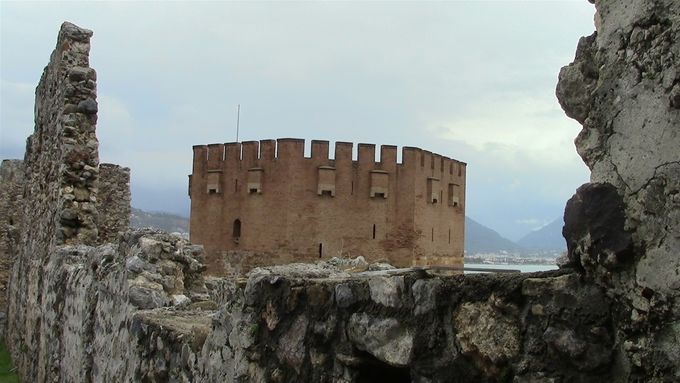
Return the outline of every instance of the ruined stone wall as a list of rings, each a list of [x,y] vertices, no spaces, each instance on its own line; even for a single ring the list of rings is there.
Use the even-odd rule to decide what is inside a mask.
[[[8,332],[8,342],[16,342],[12,357],[23,381],[38,382],[217,382],[363,382],[367,381],[422,382],[491,382],[512,380],[520,382],[551,381],[601,382],[617,376],[613,371],[611,304],[602,288],[584,283],[577,274],[561,272],[496,276],[440,276],[434,271],[387,271],[352,274],[330,264],[309,265],[299,264],[255,270],[246,280],[202,279],[201,249],[176,236],[145,230],[121,234],[118,243],[98,246],[58,246],[51,255],[50,260],[42,269],[44,306],[39,317],[15,328],[24,332],[37,325],[45,336],[40,349],[30,353],[20,332]]]
[[[23,164],[22,160],[3,160],[0,166],[0,339],[4,333],[7,308],[7,300],[9,280],[14,257],[13,249],[16,248],[18,236],[17,228],[19,227],[21,219],[21,203],[23,192],[24,179]]]
[[[586,285],[574,274],[447,277],[416,272],[370,273],[351,275],[325,265],[293,265],[284,267],[257,270],[246,282],[215,284],[214,298],[220,309],[199,310],[199,306],[132,310],[123,316],[120,308],[97,312],[111,312],[127,322],[125,326],[112,326],[110,331],[94,342],[93,381],[290,382],[296,381],[331,382],[392,381],[397,382],[488,382],[513,380],[519,382],[550,381],[600,382],[617,378],[611,371],[613,335],[610,323],[610,306],[602,288]],[[125,354],[119,348],[127,346]]]
[[[609,320],[609,304],[602,289],[585,285],[574,274],[440,277],[426,272],[371,272],[352,275],[318,266],[291,266],[256,270],[244,285],[234,287],[223,307],[215,316],[208,336],[200,352],[191,352],[186,364],[156,354],[169,377],[190,376],[194,381],[345,382],[385,381],[396,382],[430,382],[563,381],[600,382],[612,379],[612,331]],[[143,343],[151,345],[163,336],[158,323],[150,327]],[[164,347],[173,343],[163,340]]]
[[[581,187],[566,206],[564,235],[567,239],[570,261],[592,281],[608,289],[608,293],[617,301],[616,310],[617,337],[623,355],[622,362],[630,381],[667,381],[680,379],[680,216],[680,3],[674,0],[597,1],[596,33],[580,39],[574,62],[561,69],[557,95],[566,113],[584,126],[575,141],[578,152],[591,170],[591,183]]]
[[[92,32],[65,22],[60,31],[55,49],[36,89],[35,116],[35,132],[28,138],[24,164],[26,168],[26,186],[30,191],[25,202],[24,221],[32,226],[26,242],[37,244],[73,244],[78,243],[93,244],[97,241],[96,206],[98,171],[98,144],[95,132],[97,115],[96,88],[96,73],[89,65],[89,42]]]
[[[363,256],[370,261],[385,260],[395,265],[408,266],[415,264],[462,264],[463,251],[466,164],[416,148],[403,148],[403,162],[397,164],[397,147],[383,145],[380,149],[380,161],[376,162],[376,147],[371,144],[359,144],[357,159],[352,159],[352,143],[336,142],[334,159],[329,158],[329,144],[325,141],[311,141],[311,157],[304,157],[304,139],[280,139],[199,146],[194,147],[193,173],[190,177],[189,191],[192,201],[190,233],[192,241],[205,246],[208,257],[209,270],[219,274],[225,260],[228,268],[239,268],[246,271],[255,266],[324,259],[336,256]],[[224,257],[235,253],[243,255],[240,260]]]
[[[18,230],[17,246],[12,255],[14,259],[9,285],[7,334],[9,346],[13,355],[21,353],[48,355],[42,352],[50,345],[50,332],[44,325],[45,294],[55,287],[44,281],[44,268],[57,244],[95,243],[97,239],[96,216],[96,202],[98,170],[98,143],[95,135],[96,113],[96,74],[89,66],[89,40],[92,32],[64,22],[60,30],[55,48],[36,88],[34,132],[27,140],[24,162],[24,195],[20,209],[22,218]],[[19,362],[20,369],[28,366]]]
[[[17,254],[20,237],[19,230],[23,213],[23,195],[26,176],[22,160],[3,160],[0,166],[0,327],[0,333],[4,333],[6,316],[8,307],[6,301],[12,267]],[[99,198],[97,202],[97,209],[99,214],[97,222],[100,243],[117,242],[118,233],[129,230],[130,204],[129,169],[110,164],[101,164],[99,168]]]
[[[102,163],[99,167],[99,190],[97,203],[98,217],[97,224],[100,243],[112,242],[116,242],[118,233],[126,231],[130,228],[131,207],[130,182],[130,169],[113,164],[108,164]]]
[[[122,234],[117,242],[94,247],[78,245],[57,246],[50,254],[49,261],[38,269],[42,276],[40,290],[28,290],[26,300],[34,308],[36,296],[40,298],[41,309],[34,315],[26,315],[21,323],[12,315],[9,319],[10,329],[7,333],[6,341],[12,352],[13,362],[22,380],[29,382],[64,382],[141,381],[139,367],[134,365],[136,356],[142,358],[146,351],[137,345],[134,331],[141,331],[137,326],[146,326],[135,319],[141,310],[173,306],[200,311],[209,298],[201,273],[205,267],[200,263],[202,250],[177,236],[146,230]],[[37,344],[31,344],[25,334],[39,331]],[[214,303],[207,306],[214,308]]]
[[[16,232],[7,255],[3,254],[2,261],[12,267],[9,283],[7,310],[7,331],[8,343],[20,369],[26,374],[35,363],[21,356],[36,355],[42,356],[45,369],[29,376],[38,380],[44,380],[54,366],[59,363],[62,301],[57,299],[64,274],[50,274],[51,270],[66,261],[59,258],[65,253],[58,251],[58,246],[67,245],[94,244],[98,242],[97,216],[99,179],[98,144],[95,132],[97,118],[96,87],[96,73],[89,66],[89,42],[92,32],[64,22],[60,30],[55,49],[36,89],[34,133],[28,138],[22,171],[15,169],[11,172],[13,179],[21,181],[22,199],[2,198],[4,204],[12,210],[12,214],[3,214],[3,219],[10,220],[16,215],[22,219],[15,221]],[[121,182],[109,171],[111,178],[105,185],[108,194],[115,196],[119,193],[125,203],[130,203],[127,181]],[[54,311],[44,311],[49,305]],[[121,209],[129,211],[129,206]]]

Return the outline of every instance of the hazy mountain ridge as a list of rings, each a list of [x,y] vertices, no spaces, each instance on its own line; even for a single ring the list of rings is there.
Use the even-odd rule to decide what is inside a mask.
[[[529,233],[517,241],[519,245],[525,248],[535,250],[556,250],[554,249],[566,250],[566,242],[562,234],[562,227],[565,225],[562,216],[549,224],[539,229]]]
[[[563,224],[562,218],[559,218],[542,228],[529,233],[516,242],[502,236],[497,232],[479,223],[466,216],[465,241],[465,252],[467,255],[484,254],[502,254],[512,256],[539,257],[556,257],[566,250],[566,243],[562,236],[561,232]]]
[[[468,254],[493,253],[502,251],[511,252],[519,252],[523,250],[521,246],[510,240],[501,236],[498,232],[481,224],[466,216],[465,219],[465,252]]]
[[[151,227],[169,232],[189,233],[189,219],[178,215],[162,212],[148,212],[135,208],[131,208],[131,226],[134,228]]]

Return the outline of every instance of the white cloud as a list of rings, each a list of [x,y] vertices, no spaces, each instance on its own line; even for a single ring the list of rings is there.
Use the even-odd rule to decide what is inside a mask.
[[[127,162],[130,149],[140,138],[136,133],[137,124],[125,103],[120,99],[114,96],[105,94],[100,94],[97,99],[99,108],[98,115],[97,133],[100,143],[100,157],[103,162],[118,162],[122,160],[122,163]]]
[[[0,99],[2,102],[0,105],[0,145],[2,149],[1,157],[9,156],[16,157],[18,152],[23,149],[26,138],[33,132],[34,125],[33,118],[33,105],[35,85],[24,82],[7,80],[3,77],[0,81]],[[6,150],[8,153],[4,154]]]
[[[525,225],[536,226],[538,225],[543,226],[548,223],[550,223],[545,220],[543,220],[536,218],[527,218],[523,219],[518,219],[514,222],[521,225]]]
[[[519,170],[527,166],[525,160],[529,159],[533,165],[560,168],[572,166],[578,161],[573,144],[573,139],[580,129],[579,125],[565,117],[556,100],[521,94],[506,93],[476,104],[462,114],[431,122],[430,129],[443,139],[463,142],[482,152],[489,154],[495,159],[504,160],[504,165]]]

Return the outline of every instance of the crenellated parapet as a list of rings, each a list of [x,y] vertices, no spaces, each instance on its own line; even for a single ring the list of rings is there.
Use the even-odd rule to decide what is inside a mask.
[[[253,141],[221,143],[193,146],[193,172],[204,170],[222,170],[226,167],[225,163],[237,164],[242,167],[251,165],[277,161],[297,161],[301,160],[326,161],[327,165],[336,164],[356,164],[367,165],[372,164],[377,168],[389,171],[399,166],[406,168],[428,167],[434,170],[446,171],[452,174],[464,171],[465,163],[451,158],[418,148],[406,146],[402,148],[402,160],[398,161],[398,147],[393,145],[381,145],[378,153],[375,144],[359,143],[355,155],[354,148],[354,143],[337,141],[334,145],[334,156],[330,155],[330,141],[316,140],[311,141],[310,156],[305,156],[306,151],[306,143],[305,139],[287,138]]]
[[[244,175],[243,188],[249,192],[262,194],[262,185],[274,179],[267,170],[274,171],[285,170],[289,175],[294,177],[296,173],[307,173],[315,168],[318,172],[317,181],[317,194],[321,195],[334,188],[337,173],[351,173],[356,179],[362,172],[370,176],[371,185],[375,185],[367,197],[388,196],[388,178],[399,173],[411,172],[426,174],[430,189],[435,190],[445,183],[451,184],[451,194],[448,185],[444,185],[451,196],[450,200],[452,205],[461,203],[461,195],[454,196],[453,191],[460,193],[464,182],[466,163],[422,149],[413,147],[403,147],[401,153],[401,161],[398,161],[398,147],[391,145],[381,145],[378,153],[374,144],[359,143],[354,156],[354,144],[349,142],[335,142],[333,156],[331,156],[329,141],[311,140],[310,156],[305,156],[306,148],[304,139],[282,138],[275,140],[249,141],[238,143],[234,142],[221,144],[197,145],[193,147],[193,177],[202,176],[207,178],[205,194],[218,194],[227,189],[225,182],[227,175],[234,180],[238,180],[239,176]],[[438,196],[431,195],[430,202],[440,203],[444,200]],[[234,182],[234,190],[239,191],[239,186]],[[334,190],[330,196],[336,196]]]
[[[328,141],[281,138],[282,139],[193,146],[193,171],[189,179],[189,194],[192,200],[191,235],[192,241],[206,246],[209,261],[214,260],[214,269],[220,269],[218,258],[223,251],[242,250],[265,252],[276,249],[290,252],[289,261],[298,261],[312,256],[322,258],[326,255],[363,255],[369,258],[387,259],[396,264],[410,265],[445,258],[462,260],[466,164],[451,158],[415,147],[403,147],[400,154],[397,146],[361,143],[337,142],[332,147]]]

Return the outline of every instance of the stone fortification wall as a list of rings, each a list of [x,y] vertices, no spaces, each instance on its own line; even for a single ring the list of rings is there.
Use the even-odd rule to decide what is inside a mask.
[[[17,244],[18,234],[17,228],[19,227],[21,219],[21,202],[23,195],[23,182],[24,174],[22,160],[3,160],[0,166],[0,338],[4,334],[7,306],[8,284],[14,257],[13,254]]]
[[[574,274],[443,277],[423,272],[386,271],[350,274],[321,265],[303,265],[256,269],[244,285],[231,287],[232,293],[214,317],[208,336],[199,352],[188,352],[188,364],[156,352],[156,364],[168,367],[163,376],[171,379],[186,376],[194,381],[343,382],[385,381],[396,382],[422,382],[567,381],[600,382],[611,378],[612,344],[608,302],[602,289],[585,285]],[[177,346],[172,343],[178,336],[164,336],[158,322],[149,328],[145,344],[163,344],[158,349]]]
[[[561,69],[557,95],[566,113],[584,126],[575,141],[578,152],[591,170],[591,183],[581,187],[566,206],[564,231],[572,264],[583,271],[586,277],[605,288],[616,301],[617,338],[624,354],[622,362],[631,381],[668,381],[680,379],[680,219],[680,38],[680,3],[674,0],[598,1],[595,34],[580,39],[574,62]]]
[[[9,280],[4,273],[0,273],[0,284],[9,286],[7,293],[9,303],[0,307],[8,315],[7,328],[8,344],[23,374],[39,380],[46,379],[61,357],[62,316],[59,310],[64,302],[59,299],[61,291],[54,291],[62,282],[65,272],[51,273],[65,263],[70,253],[59,248],[64,245],[94,244],[98,242],[97,209],[101,207],[107,216],[102,225],[104,235],[127,229],[129,217],[129,170],[111,166],[104,166],[104,201],[98,200],[100,181],[98,158],[98,143],[95,132],[97,118],[96,87],[96,73],[89,66],[89,42],[92,32],[64,22],[60,30],[55,49],[36,89],[35,116],[35,131],[28,139],[24,161],[3,162],[1,195],[2,221],[2,248],[0,263],[11,268]],[[28,354],[40,355],[45,370],[26,375],[34,363],[25,361]],[[48,306],[55,311],[44,312]],[[87,295],[87,291],[79,291],[83,296]]]
[[[47,262],[54,247],[59,244],[97,243],[96,210],[98,167],[98,145],[95,133],[97,104],[96,99],[96,74],[89,66],[89,42],[92,32],[75,26],[69,23],[63,23],[57,39],[57,47],[53,52],[36,89],[35,110],[35,131],[27,140],[24,164],[24,197],[20,209],[22,218],[18,231],[17,247],[12,256],[14,262],[10,276],[7,333],[9,337],[23,336],[23,343],[8,342],[14,355],[22,346],[24,352],[38,353],[46,341],[47,334],[40,326],[44,282],[42,266]],[[38,324],[32,327],[24,327],[24,323]]]
[[[21,370],[25,381],[30,367],[21,356],[28,354],[41,355],[49,366],[55,362],[45,350],[51,350],[53,331],[46,325],[49,314],[43,311],[55,286],[45,278],[45,265],[51,262],[55,246],[62,244],[93,243],[97,242],[96,209],[98,166],[98,143],[95,135],[96,113],[96,74],[89,66],[89,42],[92,32],[64,22],[60,30],[55,48],[36,88],[34,133],[27,139],[24,167],[23,206],[18,206],[22,217],[18,231],[17,245],[9,259],[14,259],[9,285],[7,315],[7,343]]]
[[[22,380],[29,382],[101,382],[110,381],[123,382],[142,381],[143,370],[135,362],[135,356],[142,359],[146,353],[138,343],[137,335],[146,325],[138,317],[144,310],[173,306],[198,311],[203,307],[214,308],[214,303],[206,302],[210,299],[201,274],[205,267],[200,262],[202,249],[176,236],[147,230],[123,233],[116,244],[107,244],[94,247],[79,245],[57,246],[50,254],[49,261],[38,270],[42,273],[41,286],[30,286],[24,294],[30,310],[38,310],[20,317],[10,314],[6,341],[11,350],[13,362]],[[37,296],[42,308],[35,308]]]
[[[7,299],[10,276],[13,264],[17,254],[20,237],[19,232],[24,207],[22,202],[26,177],[22,160],[3,160],[0,166],[0,292],[0,332],[4,332],[7,309]],[[129,229],[130,206],[129,169],[110,164],[101,164],[99,168],[99,198],[97,202],[99,237],[99,243],[116,242],[118,234]]]
[[[311,157],[305,158],[305,141],[300,139],[279,139],[200,146],[194,146],[194,161],[189,190],[192,201],[190,233],[192,241],[205,246],[210,270],[219,274],[225,262],[227,268],[248,270],[254,266],[325,259],[335,256],[362,256],[371,261],[386,260],[395,265],[404,266],[431,264],[450,265],[462,263],[463,250],[466,164],[440,155],[416,148],[403,147],[401,164],[397,162],[397,147],[384,145],[380,149],[380,160],[376,163],[376,147],[371,144],[359,144],[355,161],[352,157],[353,143],[336,142],[334,158],[329,158],[329,143],[325,141],[311,141]]]
[[[33,230],[25,230],[27,237],[26,242],[36,244],[93,244],[97,242],[96,209],[98,171],[98,144],[95,131],[97,117],[96,86],[96,73],[89,65],[89,56],[91,32],[64,22],[60,31],[55,49],[36,89],[35,116],[35,131],[27,140],[24,165],[26,169],[26,186],[30,192],[25,201],[24,220]],[[46,248],[42,248],[35,252],[45,254]]]
[[[211,279],[209,292],[200,272],[204,269],[199,261],[201,249],[171,235],[148,231],[133,231],[121,236],[118,246],[58,246],[44,268],[43,314],[23,324],[22,331],[37,326],[46,336],[36,353],[28,350],[20,333],[10,332],[8,342],[17,342],[12,354],[22,380],[34,382],[111,382],[294,382],[363,382],[368,381],[421,382],[496,382],[514,378],[517,382],[556,381],[602,382],[616,376],[611,367],[614,360],[610,302],[600,287],[584,284],[576,274],[560,272],[540,274],[489,275],[442,277],[435,272],[392,270],[353,274],[343,270],[344,263],[310,265],[298,264],[254,270],[245,281]]]
[[[99,243],[116,242],[118,233],[126,231],[130,228],[131,210],[130,177],[130,169],[113,164],[102,163],[99,167],[99,174],[98,201],[97,205],[98,215],[97,225],[99,233]]]

